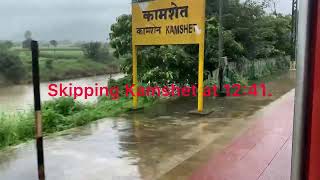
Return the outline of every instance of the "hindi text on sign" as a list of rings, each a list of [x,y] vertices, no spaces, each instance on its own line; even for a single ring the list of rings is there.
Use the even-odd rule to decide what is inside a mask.
[[[179,17],[186,18],[188,17],[188,8],[190,7],[186,6],[178,7],[175,3],[171,2],[171,5],[174,7],[161,9],[147,11],[143,11],[143,18],[147,20],[147,21],[156,20],[165,20],[168,18],[170,18],[172,20],[174,18],[178,19]]]

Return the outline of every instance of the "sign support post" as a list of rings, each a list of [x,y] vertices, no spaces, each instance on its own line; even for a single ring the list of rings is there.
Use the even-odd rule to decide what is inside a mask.
[[[134,44],[133,43],[132,50],[133,50],[132,53],[133,60],[132,64],[133,70],[132,74],[133,76],[133,86],[134,84],[133,90],[134,94],[133,99],[133,109],[137,109],[138,107],[138,99],[137,92],[138,86],[138,82],[137,65],[137,46]]]
[[[198,112],[203,112],[203,98],[204,78],[204,43],[200,43],[199,46],[199,62],[198,79]]]

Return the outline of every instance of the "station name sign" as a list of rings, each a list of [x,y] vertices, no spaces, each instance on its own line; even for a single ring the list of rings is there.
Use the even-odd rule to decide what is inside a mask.
[[[132,4],[132,27],[133,45],[152,45],[175,44],[199,44],[204,41],[205,27],[205,0],[153,0],[155,1],[138,2]]]

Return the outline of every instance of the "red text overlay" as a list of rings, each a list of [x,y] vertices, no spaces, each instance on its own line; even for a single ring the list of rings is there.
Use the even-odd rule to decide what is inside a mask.
[[[137,86],[137,91],[135,94],[134,89],[135,85],[126,85],[123,87],[116,87],[118,86],[111,87],[105,86],[101,86],[97,83],[93,86],[75,86],[71,83],[64,84],[61,83],[57,84],[48,84],[48,95],[52,97],[72,97],[76,100],[78,97],[82,97],[87,100],[90,97],[97,96],[95,97],[109,96],[111,99],[116,100],[121,96],[131,97],[133,96],[144,97],[148,96],[149,97],[181,97],[198,96],[198,89],[196,85],[186,86],[181,87],[173,84],[169,86],[158,87],[158,86]],[[222,91],[226,96],[234,96],[236,97],[249,95],[252,96],[272,96],[271,92],[267,92],[266,85],[262,84],[259,85],[255,84],[248,86],[237,84],[229,85],[231,84],[227,84],[220,88],[216,85],[204,87],[203,96],[208,97],[219,97]]]

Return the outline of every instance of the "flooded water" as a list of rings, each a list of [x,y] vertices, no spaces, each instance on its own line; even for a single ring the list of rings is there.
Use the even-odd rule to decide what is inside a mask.
[[[170,180],[185,179],[196,168],[209,158],[204,151],[209,148],[210,153],[222,149],[236,136],[243,132],[253,120],[252,116],[259,110],[280,97],[294,88],[295,84],[295,71],[275,78],[266,84],[273,97],[254,97],[250,96],[218,98],[205,98],[205,108],[214,111],[207,116],[191,115],[187,112],[196,108],[196,100],[192,98],[183,98],[167,103],[162,103],[142,111],[125,115],[119,118],[107,118],[83,127],[73,129],[45,138],[45,165],[47,179],[52,180],[124,180],[150,180],[159,179]],[[29,180],[37,179],[36,160],[36,154],[34,142],[30,142],[22,145],[4,150],[0,154],[0,174],[1,180],[14,180],[18,179]],[[188,163],[187,168],[178,168],[194,157],[193,163]]]
[[[30,109],[33,105],[33,87],[30,83],[25,85],[16,85],[5,87],[0,87],[0,112],[8,113],[17,112],[23,112]],[[93,86],[97,83],[102,86],[107,85],[109,77],[108,74],[104,76],[100,76],[88,77],[77,79],[59,81],[51,82],[43,82],[40,84],[41,96],[41,100],[44,101],[52,99],[52,97],[48,95],[48,91],[49,91],[48,87],[49,83],[60,83],[67,84],[71,83],[75,86],[82,86],[80,87],[89,86]],[[124,76],[121,74],[112,75],[112,78],[117,79]],[[95,101],[97,97],[89,97],[86,101]],[[85,101],[84,98],[79,96],[79,101]]]

